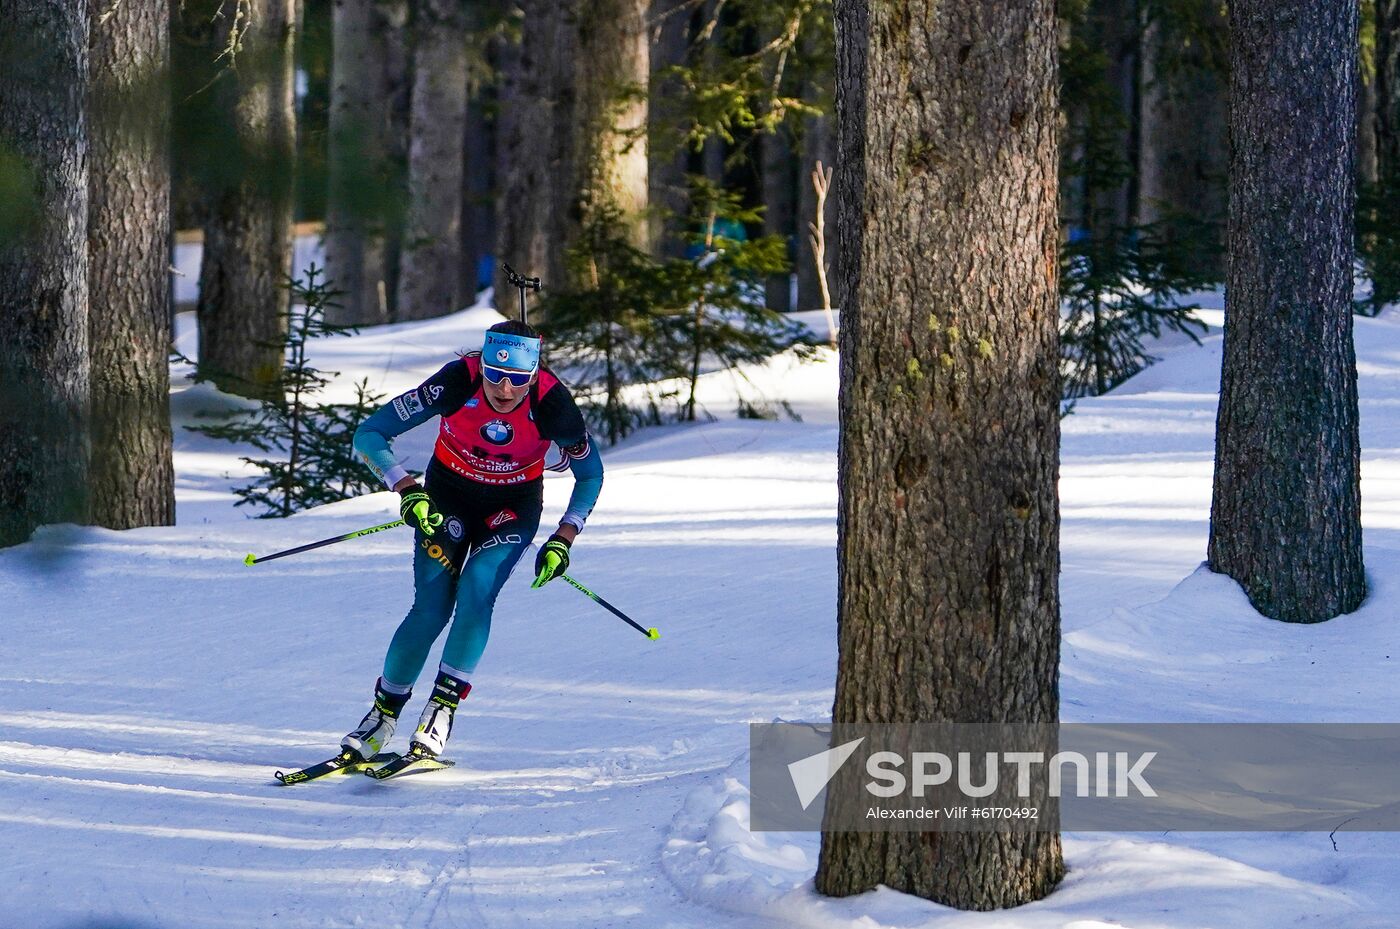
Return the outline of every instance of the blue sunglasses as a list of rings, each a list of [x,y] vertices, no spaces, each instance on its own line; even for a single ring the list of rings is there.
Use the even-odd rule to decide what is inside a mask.
[[[526,387],[535,373],[530,372],[510,370],[498,368],[483,364],[482,369],[483,377],[492,384],[499,384],[504,380],[508,380],[514,387]]]

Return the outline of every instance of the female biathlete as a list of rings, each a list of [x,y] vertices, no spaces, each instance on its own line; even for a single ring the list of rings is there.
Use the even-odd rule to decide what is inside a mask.
[[[386,485],[401,495],[400,515],[414,530],[414,603],[392,638],[375,691],[374,705],[357,728],[344,737],[341,746],[367,760],[386,746],[433,644],[452,619],[434,688],[410,742],[410,755],[433,757],[441,753],[450,734],[453,716],[486,645],[494,602],[521,555],[531,543],[541,520],[544,460],[551,441],[564,453],[556,469],[571,468],[576,484],[558,528],[537,553],[533,587],[539,587],[567,569],[571,545],[594,506],[602,484],[603,466],[568,388],[540,364],[541,337],[526,323],[509,320],[488,329],[481,352],[464,355],[374,413],[355,432],[354,447]],[[441,417],[439,436],[422,485],[395,460],[389,440],[435,417]]]

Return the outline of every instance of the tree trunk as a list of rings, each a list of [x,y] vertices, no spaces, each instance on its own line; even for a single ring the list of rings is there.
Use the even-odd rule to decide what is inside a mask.
[[[1357,71],[1357,146],[1356,165],[1357,179],[1360,184],[1376,184],[1378,177],[1377,123],[1378,116],[1377,77],[1375,65],[1380,63],[1380,48],[1382,41],[1376,28],[1377,37],[1370,51],[1370,63],[1374,66],[1368,70],[1359,59]],[[1378,0],[1361,8],[1361,15],[1364,19],[1368,14],[1374,23],[1381,6],[1395,0]],[[1392,36],[1389,41],[1393,43],[1396,37]]]
[[[522,44],[509,54],[501,122],[499,258],[529,276],[540,276],[545,287],[567,286],[566,256],[592,212],[611,206],[620,210],[634,244],[646,246],[647,167],[645,90],[649,75],[645,0],[595,0],[589,3],[530,0],[521,4],[525,12]],[[495,290],[497,306],[513,316],[515,297],[498,265]]]
[[[1258,611],[1284,621],[1315,622],[1357,609],[1366,594],[1361,545],[1357,382],[1352,338],[1353,180],[1357,12],[1355,5],[1318,0],[1236,0],[1230,6],[1232,94],[1227,299],[1209,550],[1211,568],[1237,579]]]
[[[389,215],[394,209],[387,150],[391,83],[386,71],[386,36],[376,0],[333,0],[333,47],[328,148],[328,193],[325,240],[326,280],[342,294],[335,299],[341,306],[327,308],[326,321],[339,324],[370,325],[387,322],[385,231]]]
[[[1143,62],[1140,129],[1138,222],[1150,224],[1170,213],[1206,218],[1223,218],[1225,211],[1225,177],[1227,170],[1228,103],[1224,76],[1213,72],[1204,57],[1190,58],[1189,48],[1173,48],[1174,66],[1169,70],[1162,66],[1162,41],[1180,44],[1181,36],[1163,37],[1155,25],[1148,28],[1141,42]],[[1228,28],[1223,15],[1214,18],[1222,31]]]
[[[87,237],[88,199],[86,97],[88,82],[89,6],[80,0],[0,0],[0,61],[0,175],[17,190],[0,209],[0,547],[22,543],[41,524],[86,521],[88,512],[86,480],[89,458],[90,365],[88,348]]]
[[[502,265],[507,263],[528,276],[540,277],[545,287],[564,287],[564,250],[579,219],[560,204],[560,190],[569,188],[574,172],[568,129],[574,122],[574,90],[571,77],[577,41],[568,4],[534,0],[523,0],[524,25],[521,43],[503,49],[502,71],[504,79],[498,129],[497,173],[501,193],[498,199],[498,241],[495,286],[496,306],[508,316],[515,316],[514,291],[508,287]]]
[[[631,243],[640,248],[647,246],[645,212],[648,204],[647,89],[650,76],[646,0],[591,0],[579,14],[579,56],[575,64],[574,80],[579,91],[581,133],[577,139],[578,161],[584,172],[580,198],[585,216],[589,208],[605,203],[619,210],[630,231]]]
[[[958,5],[919,0],[904,4],[837,3],[839,158],[836,204],[844,273],[842,281],[838,672],[833,722],[1057,723],[1059,643],[1057,474],[1059,381],[1057,341],[1056,24],[1052,0],[976,0]],[[990,909],[1024,904],[1048,894],[1064,874],[1058,831],[1019,833],[824,833],[815,886],[824,894],[849,896],[882,884],[963,909]],[[850,794],[832,790],[830,816]]]
[[[494,88],[479,88],[468,104],[464,142],[463,212],[458,261],[458,293],[464,302],[473,302],[480,286],[479,273],[482,260],[492,254],[495,239],[494,179],[495,122],[491,112],[496,102]]]
[[[385,211],[385,274],[383,297],[392,320],[398,320],[397,295],[408,195],[408,171],[410,136],[412,81],[409,41],[409,8],[407,0],[376,0],[374,7],[375,29],[384,59],[383,72],[387,98],[386,173],[383,187],[390,199]]]
[[[1375,0],[1376,62],[1375,90],[1376,96],[1375,141],[1378,173],[1381,178],[1391,177],[1400,172],[1400,0]]]
[[[1091,0],[1091,14],[1108,62],[1106,81],[1121,114],[1121,122],[1113,130],[1116,140],[1114,146],[1129,167],[1138,164],[1139,92],[1141,72],[1139,8],[1138,0]],[[1096,192],[1095,201],[1091,206],[1100,226],[1128,227],[1137,223],[1138,179],[1135,171],[1129,171],[1121,182]],[[1095,229],[1101,235],[1111,234],[1108,228]]]
[[[91,65],[88,247],[89,253],[89,352],[92,368],[93,447],[89,480],[94,523],[116,529],[175,524],[175,507],[169,393],[170,306],[169,29],[167,2],[145,3],[98,4],[91,8]]]
[[[409,158],[409,206],[402,247],[397,307],[399,320],[434,318],[460,309],[457,268],[463,198],[464,137],[467,103],[466,23],[461,0],[416,0],[412,25],[413,82]]]
[[[667,103],[681,94],[678,80],[660,78],[661,72],[667,68],[686,64],[690,42],[691,10],[686,0],[652,0],[650,19],[650,48],[651,96],[649,105],[648,170],[648,200],[654,211],[650,228],[650,252],[659,257],[681,257],[685,250],[683,235],[689,203],[688,173],[689,151],[676,129],[680,116],[667,110]]]
[[[762,158],[762,183],[764,199],[764,234],[780,236],[788,245],[791,262],[793,242],[799,241],[795,226],[796,179],[794,175],[795,161],[788,133],[785,127],[780,126],[774,132],[762,135],[760,139]],[[791,279],[790,272],[771,276],[765,282],[766,305],[770,309],[784,313],[791,309]]]
[[[296,0],[251,0],[247,20],[224,17],[214,35],[218,48],[226,47],[234,23],[247,23],[238,54],[214,86],[214,109],[210,118],[232,120],[228,133],[234,147],[228,154],[220,188],[212,191],[205,221],[198,308],[200,368],[223,390],[249,397],[267,396],[279,389],[288,298],[285,283],[291,269],[292,245],[291,230],[295,135],[293,100],[293,42]]]

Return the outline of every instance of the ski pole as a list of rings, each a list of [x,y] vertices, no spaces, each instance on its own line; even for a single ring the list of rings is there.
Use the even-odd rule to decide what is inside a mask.
[[[661,635],[656,627],[644,628],[605,600],[570,576],[566,574],[560,574],[561,578],[619,618],[651,639],[658,639]]]
[[[244,564],[249,566],[345,541],[404,525],[403,520],[397,520],[392,522],[355,531],[331,538],[267,555],[258,557],[251,553],[245,557]]]

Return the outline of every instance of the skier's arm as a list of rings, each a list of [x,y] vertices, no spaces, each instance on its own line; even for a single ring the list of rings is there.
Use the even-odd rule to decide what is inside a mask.
[[[542,434],[557,444],[568,463],[575,481],[570,499],[560,523],[560,532],[570,543],[583,528],[599,496],[603,481],[603,466],[601,458],[589,435],[583,418],[564,384],[557,384],[539,402],[536,419]]]
[[[560,522],[560,535],[566,528],[574,530],[568,537],[570,542],[581,531],[599,496],[603,481],[603,465],[598,452],[586,430],[581,439],[572,445],[559,447],[568,458],[570,469],[575,481],[568,506]]]
[[[464,362],[458,360],[448,364],[416,388],[394,398],[361,423],[354,436],[354,449],[389,489],[400,489],[411,476],[393,454],[391,440],[436,416],[455,409],[465,401],[468,376]]]

